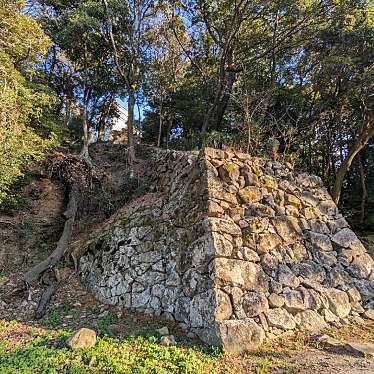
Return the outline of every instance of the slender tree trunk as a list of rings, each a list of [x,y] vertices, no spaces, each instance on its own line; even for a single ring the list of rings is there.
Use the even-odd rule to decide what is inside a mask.
[[[84,103],[83,112],[83,143],[81,152],[81,156],[86,159],[89,159],[89,152],[88,148],[89,144],[88,123],[87,114],[87,105],[88,104]]]
[[[210,126],[213,121],[213,113],[214,113],[219,102],[220,97],[222,94],[224,88],[223,83],[221,80],[219,88],[215,96],[214,101],[212,105],[209,109],[204,119],[203,125],[201,131],[203,134],[207,132],[209,130]]]
[[[128,143],[128,161],[131,166],[135,160],[135,143],[133,127],[134,125],[134,118],[135,98],[135,94],[133,89],[130,85],[130,87],[128,87],[128,119],[127,123]]]
[[[222,96],[219,101],[217,106],[216,107],[216,113],[214,117],[215,119],[215,127],[218,131],[220,129],[222,122],[232,91],[233,85],[236,79],[236,72],[230,71],[227,74],[227,75],[225,83],[225,87],[222,93]]]
[[[365,207],[368,196],[366,185],[364,168],[363,165],[362,160],[362,156],[358,155],[357,159],[358,163],[358,168],[360,176],[361,187],[362,193],[362,197],[361,201],[360,210],[359,223],[363,223],[365,216]]]
[[[337,205],[339,202],[344,178],[355,157],[365,146],[371,137],[374,136],[374,126],[372,118],[372,114],[365,110],[364,109],[363,118],[362,130],[345,160],[343,161],[336,174],[336,177],[332,192],[332,198]]]
[[[159,117],[159,127],[158,132],[157,147],[160,147],[161,143],[162,128],[163,122],[163,99],[161,98],[160,110]]]
[[[364,144],[355,144],[351,151],[350,151],[348,155],[339,168],[336,175],[336,179],[333,188],[332,193],[332,197],[335,203],[338,204],[340,199],[342,187],[345,176],[351,165],[355,157],[360,151],[364,146]]]
[[[173,121],[174,120],[170,119],[168,125],[168,127],[166,137],[166,147],[168,150],[170,139],[170,133],[173,125]]]

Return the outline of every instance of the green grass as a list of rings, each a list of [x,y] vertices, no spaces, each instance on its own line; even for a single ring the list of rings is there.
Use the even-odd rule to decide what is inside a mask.
[[[220,362],[220,355],[215,351],[202,351],[197,348],[181,347],[164,347],[158,344],[158,338],[154,336],[144,337],[130,337],[120,341],[116,339],[107,337],[103,338],[98,337],[96,347],[89,349],[71,350],[65,347],[63,343],[70,333],[63,330],[56,331],[42,331],[36,332],[30,328],[20,334],[16,323],[0,321],[0,374],[7,374],[61,373],[78,374],[91,373],[146,374],[167,374],[171,373],[194,374],[222,373]],[[6,338],[11,331],[19,340],[15,343],[10,341]],[[19,339],[22,334],[23,338]]]

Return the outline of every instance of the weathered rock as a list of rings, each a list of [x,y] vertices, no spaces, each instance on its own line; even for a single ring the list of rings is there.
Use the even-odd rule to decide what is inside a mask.
[[[338,317],[343,318],[349,315],[351,308],[349,301],[348,295],[344,292],[337,289],[332,288],[325,291],[327,298],[328,298],[331,311],[338,316]]]
[[[93,330],[86,328],[81,328],[75,332],[72,336],[67,339],[66,344],[66,345],[72,349],[89,348],[91,348],[95,346],[96,342],[96,332]]]
[[[363,314],[364,317],[368,319],[374,320],[374,310],[372,309],[368,309],[370,310],[366,310]]]
[[[339,320],[339,317],[338,317],[334,314],[328,309],[323,309],[321,313],[324,318],[326,322],[330,323],[335,322]]]
[[[365,253],[363,253],[360,255],[355,257],[347,269],[348,271],[353,277],[358,278],[368,278],[374,268],[374,262],[372,258],[369,254]]]
[[[215,319],[218,320],[225,320],[230,319],[233,313],[233,310],[230,298],[226,293],[220,290],[216,290],[216,304]]]
[[[255,186],[248,186],[244,188],[240,190],[239,189],[238,195],[241,201],[244,203],[248,204],[257,202],[261,200],[262,198],[262,192],[260,188]]]
[[[357,302],[361,300],[361,296],[357,289],[355,288],[349,288],[347,291],[347,292],[350,302]]]
[[[330,231],[326,223],[319,219],[313,219],[309,220],[310,229],[314,232],[322,234],[329,234],[330,232]]]
[[[206,221],[207,226],[209,227],[211,231],[219,233],[229,234],[235,236],[240,236],[241,234],[241,229],[234,222],[229,220],[211,217]]]
[[[173,335],[168,335],[164,336],[161,336],[159,341],[160,343],[160,345],[167,346],[173,346],[177,345],[175,338]]]
[[[218,168],[218,174],[220,178],[229,183],[231,183],[236,182],[239,178],[240,175],[239,168],[235,163],[228,161],[227,161],[223,163],[223,165]]]
[[[262,328],[257,323],[250,319],[245,320],[232,320],[220,322],[217,322],[217,328],[221,343],[225,351],[229,353],[239,354],[245,352],[256,350],[261,345],[264,340],[265,334]]]
[[[248,217],[246,220],[248,224],[248,231],[252,233],[261,233],[267,230],[269,226],[269,219],[265,217]]]
[[[300,285],[300,282],[297,276],[294,275],[287,265],[280,265],[278,269],[278,282],[283,285],[287,287],[296,288]]]
[[[347,344],[353,351],[358,353],[362,355],[364,357],[371,356],[369,357],[374,357],[374,343],[365,342],[363,343],[351,342],[347,342]]]
[[[317,251],[332,251],[333,249],[331,242],[328,236],[327,235],[310,232],[309,234],[309,238],[311,245],[312,250]]]
[[[284,198],[286,205],[291,205],[299,209],[300,207],[301,209],[302,204],[299,198],[292,194],[286,194],[288,193],[284,194]]]
[[[259,234],[257,241],[257,251],[259,254],[263,254],[268,252],[277,247],[282,242],[280,238],[277,234],[273,233],[262,233],[264,234]]]
[[[260,258],[258,254],[253,250],[247,247],[241,247],[240,250],[241,255],[242,253],[242,258],[245,260],[255,262],[259,262],[260,260]]]
[[[298,313],[294,318],[295,321],[298,327],[310,331],[318,331],[322,329],[327,328],[328,326],[323,318],[316,311],[312,310],[305,310],[305,311]]]
[[[285,299],[285,306],[288,312],[294,313],[305,310],[306,308],[303,297],[302,293],[300,291],[294,290],[288,288],[283,291],[283,295]]]
[[[292,249],[294,254],[295,259],[299,262],[307,258],[308,256],[307,250],[303,244],[299,242],[297,242],[292,245]]]
[[[278,186],[276,179],[268,175],[264,175],[263,177],[262,175],[261,181],[264,187],[265,187],[269,190],[275,190],[279,187]]]
[[[309,206],[316,207],[319,202],[319,200],[312,192],[305,190],[304,191],[298,194],[297,196],[300,200],[304,206]]]
[[[221,258],[217,258],[215,261],[215,270],[216,268],[215,276],[218,283],[223,284],[230,284],[234,286],[239,286],[246,290],[251,290],[263,292],[268,291],[269,285],[269,280],[267,276],[259,265],[250,262],[244,261]]]
[[[293,217],[285,216],[277,217],[270,220],[278,234],[283,240],[285,244],[289,244],[293,243],[301,238],[302,232],[298,224],[298,220]]]
[[[251,217],[255,216],[262,217],[274,217],[275,215],[275,211],[270,207],[259,203],[255,203],[247,206],[245,213],[245,216],[249,216]]]
[[[292,316],[285,309],[281,308],[273,308],[275,309],[270,309],[267,315],[267,317],[269,325],[277,328],[284,329],[288,330],[293,329],[297,326]]]
[[[322,266],[318,265],[315,263],[311,261],[308,261],[294,265],[292,269],[294,273],[298,276],[302,276],[302,277],[312,281],[314,282],[323,283],[326,277],[326,273]]]
[[[349,248],[350,247],[359,241],[357,237],[354,233],[353,231],[348,228],[344,228],[340,230],[336,233],[336,234],[332,236],[332,241],[338,245],[345,248]]]
[[[243,309],[247,317],[254,317],[267,312],[269,308],[268,301],[266,297],[263,293],[255,292],[248,292],[243,295],[242,304]]]
[[[278,308],[282,307],[285,303],[285,301],[284,297],[279,295],[275,293],[272,293],[268,298],[268,302],[270,306],[270,307],[274,308]]]
[[[251,172],[249,168],[250,167],[245,167],[240,170],[241,175],[244,177],[246,187],[247,186],[259,186],[260,184],[257,175]]]

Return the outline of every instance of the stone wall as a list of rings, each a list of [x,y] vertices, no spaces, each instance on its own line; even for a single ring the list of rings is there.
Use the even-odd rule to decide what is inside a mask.
[[[180,323],[182,327],[195,333],[205,342],[221,346],[232,352],[254,349],[266,339],[271,339],[296,328],[318,330],[330,324],[345,323],[349,317],[372,316],[374,305],[374,262],[338,210],[318,177],[294,172],[291,165],[255,158],[241,153],[207,148],[198,155],[172,151],[148,151],[148,165],[146,178],[156,192],[144,196],[141,201],[132,203],[115,222],[87,244],[85,253],[80,262],[80,271],[83,282],[104,302],[164,316]]]

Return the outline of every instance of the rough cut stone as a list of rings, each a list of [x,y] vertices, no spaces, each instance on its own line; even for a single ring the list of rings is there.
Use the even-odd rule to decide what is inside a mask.
[[[329,301],[331,311],[339,317],[342,318],[347,317],[351,309],[348,296],[345,292],[335,289],[332,288],[325,291],[327,297]]]
[[[257,202],[261,200],[262,198],[262,192],[259,187],[253,186],[248,186],[244,188],[240,190],[239,189],[238,195],[242,202],[248,204]]]
[[[250,319],[245,320],[232,320],[220,322],[217,322],[218,335],[220,336],[221,344],[226,352],[236,354],[255,350],[263,343],[265,336],[265,332],[257,323]]]
[[[334,235],[332,237],[332,241],[342,247],[347,248],[351,247],[353,245],[359,241],[357,237],[354,233],[353,231],[348,228],[343,228]]]
[[[299,328],[311,331],[318,331],[322,329],[327,328],[328,326],[323,318],[316,311],[312,310],[305,310],[305,311],[298,313],[294,318],[295,321]]]
[[[225,320],[230,319],[231,315],[232,317],[233,310],[230,298],[226,293],[220,290],[216,290],[216,307],[215,316],[216,320]]]
[[[289,269],[287,265],[280,265],[278,271],[278,282],[287,287],[297,288],[300,284],[298,277],[294,275],[292,271]]]
[[[247,317],[254,317],[259,315],[262,313],[267,313],[267,312],[269,308],[268,301],[266,297],[263,293],[253,292],[248,292],[243,295],[242,304],[243,309]]]
[[[283,306],[285,302],[285,301],[284,297],[279,295],[275,293],[272,293],[268,298],[268,300],[270,307],[275,308],[279,308]]]
[[[300,291],[294,290],[288,288],[283,291],[283,295],[285,299],[285,306],[288,311],[294,313],[305,310],[306,308],[304,301],[303,296]]]
[[[298,220],[293,217],[285,216],[280,217],[276,217],[271,220],[271,222],[275,228],[278,234],[283,240],[287,244],[293,243],[301,238],[302,232],[298,224]]]
[[[239,286],[246,290],[251,290],[263,292],[268,291],[269,283],[268,277],[259,265],[250,262],[244,261],[221,258],[217,258],[215,261],[215,276],[218,283],[225,284],[227,283],[235,286]]]
[[[270,326],[274,326],[274,327],[287,330],[293,329],[297,326],[292,316],[285,309],[281,308],[273,308],[275,309],[270,309],[267,315],[268,322]]]

